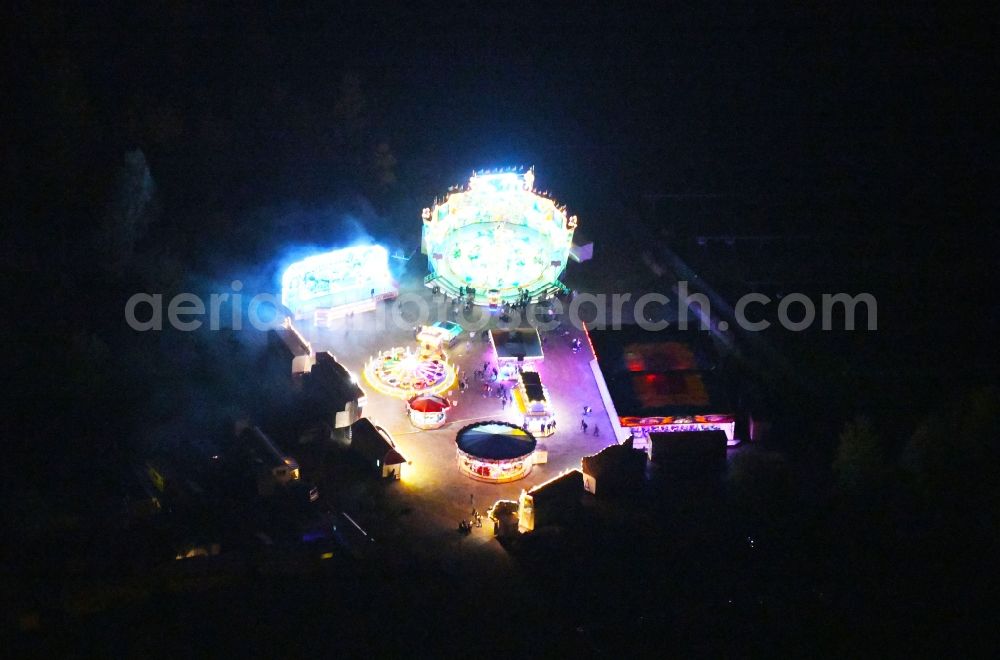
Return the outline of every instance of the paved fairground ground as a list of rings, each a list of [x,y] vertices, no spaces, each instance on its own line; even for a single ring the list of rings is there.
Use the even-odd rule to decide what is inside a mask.
[[[457,467],[455,438],[458,430],[473,421],[503,420],[520,424],[522,419],[514,403],[503,408],[499,397],[482,395],[481,384],[472,375],[488,361],[494,363],[490,342],[479,334],[471,341],[468,333],[446,353],[449,359],[468,380],[470,386],[462,393],[457,386],[446,395],[458,404],[449,411],[448,423],[438,430],[415,429],[406,415],[404,400],[378,392],[362,376],[365,362],[379,351],[398,346],[417,346],[414,336],[417,304],[380,303],[380,310],[334,321],[329,329],[301,321],[295,326],[310,340],[315,351],[329,351],[358,377],[369,398],[363,414],[388,431],[410,464],[405,467],[402,483],[388,484],[379,496],[385,498],[364,521],[372,535],[417,539],[421,536],[449,534],[454,545],[501,547],[492,541],[492,525],[486,520],[467,537],[456,532],[459,521],[470,517],[473,506],[482,513],[497,499],[517,499],[522,489],[544,482],[566,470],[580,467],[580,457],[594,453],[613,442],[613,435],[589,363],[593,357],[583,332],[565,323],[561,328],[540,332],[544,342],[544,361],[536,364],[556,413],[557,429],[553,435],[538,440],[548,448],[548,463],[534,466],[527,478],[504,484],[483,483],[464,476]],[[417,281],[401,283],[401,293],[417,293],[431,311],[430,322],[447,319],[463,323],[452,307]],[[584,406],[592,406],[586,434],[580,427]],[[580,338],[583,347],[575,354],[570,345],[573,338]],[[485,308],[473,308],[472,315],[489,314]],[[498,319],[493,315],[489,327],[496,327]],[[394,313],[404,321],[393,322]]]

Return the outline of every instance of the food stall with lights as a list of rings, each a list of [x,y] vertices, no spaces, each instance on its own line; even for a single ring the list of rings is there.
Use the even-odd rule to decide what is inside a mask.
[[[525,427],[536,437],[544,437],[552,435],[554,431],[552,424],[555,418],[547,388],[542,384],[539,372],[531,370],[525,370],[518,376],[518,385],[514,390],[514,397],[522,414]]]
[[[532,369],[544,360],[544,354],[540,337],[537,330],[532,327],[505,330],[501,329],[490,329],[488,334],[498,367],[500,380],[512,380],[517,378],[519,371]]]
[[[463,330],[462,326],[454,322],[448,321],[438,321],[431,325],[422,327],[416,337],[418,343],[425,347],[435,350],[441,350],[452,347],[461,337]]]

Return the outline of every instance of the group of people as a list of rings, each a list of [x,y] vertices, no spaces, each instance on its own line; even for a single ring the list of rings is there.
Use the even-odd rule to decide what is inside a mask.
[[[585,419],[581,419],[581,430],[585,433],[587,433],[589,426]],[[595,423],[593,427],[593,435],[596,437],[600,435],[600,427]]]
[[[482,517],[477,509],[473,508],[470,521],[464,519],[459,522],[458,531],[464,534],[469,534],[473,527],[482,527]]]
[[[497,382],[499,375],[499,371],[497,367],[492,367],[491,371],[490,365],[487,361],[484,365],[482,370],[475,370],[474,375],[476,379],[486,381],[487,379],[491,382]]]
[[[485,399],[487,396],[500,398],[503,407],[509,402],[510,397],[507,388],[502,385],[498,385],[495,387],[490,386],[490,384],[484,382],[482,386],[482,395]]]

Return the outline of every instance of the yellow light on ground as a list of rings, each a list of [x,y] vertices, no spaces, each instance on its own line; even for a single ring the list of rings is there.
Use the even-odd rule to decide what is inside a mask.
[[[333,553],[331,552],[325,552],[320,555],[320,558],[324,560],[328,560],[333,558]]]
[[[415,484],[417,480],[416,471],[412,462],[413,461],[403,464],[400,468],[400,479],[401,483],[411,486]]]

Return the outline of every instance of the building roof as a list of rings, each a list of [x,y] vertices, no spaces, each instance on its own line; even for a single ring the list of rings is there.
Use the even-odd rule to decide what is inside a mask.
[[[525,394],[529,402],[544,402],[546,399],[539,373],[532,371],[524,371],[521,375],[521,379],[524,385]]]
[[[535,359],[543,358],[543,351],[540,337],[536,329],[531,327],[506,330],[498,329],[490,329],[489,335],[498,358]]]
[[[364,392],[351,374],[344,366],[340,364],[332,354],[324,351],[316,354],[316,362],[312,365],[307,382],[309,389],[315,393],[319,394],[322,399],[331,401],[338,410],[343,408],[344,403],[358,399],[364,396]]]
[[[443,397],[436,395],[419,394],[412,397],[407,402],[410,409],[420,412],[427,413],[431,413],[442,412],[450,408],[450,403]]]
[[[363,418],[351,425],[351,448],[367,460],[376,460],[386,465],[394,465],[403,463],[407,461],[380,428],[376,426],[367,418]]]
[[[546,501],[557,500],[581,494],[583,490],[583,473],[578,469],[573,469],[531,488],[528,493],[532,498],[536,507]]]
[[[285,351],[293,357],[307,356],[311,354],[312,350],[310,345],[301,334],[296,331],[291,325],[284,325],[268,330],[268,337],[269,345],[277,347],[283,347]]]
[[[717,468],[724,466],[727,446],[727,437],[724,431],[717,430],[707,431],[682,431],[650,434],[650,456],[653,461],[670,467],[691,468],[701,466]]]
[[[624,476],[632,472],[642,472],[645,466],[645,457],[643,452],[634,448],[630,437],[625,443],[612,445],[605,448],[593,455],[585,456],[581,459],[582,472],[597,479],[605,476],[618,475]]]
[[[247,444],[247,449],[255,456],[273,466],[279,466],[284,464],[288,464],[289,458],[274,443],[269,436],[256,426],[245,428],[240,435],[240,440]]]
[[[433,327],[438,327],[454,335],[461,334],[463,330],[462,326],[454,322],[445,320],[443,321],[438,321],[433,324]]]
[[[532,434],[519,427],[507,422],[490,421],[471,424],[460,429],[455,439],[459,450],[473,457],[488,460],[505,460],[519,458],[529,455],[536,449],[537,442]]]
[[[665,417],[699,415],[728,414],[732,412],[729,399],[716,370],[718,358],[710,337],[706,332],[697,329],[686,331],[673,330],[649,331],[634,325],[626,325],[618,330],[588,328],[587,332],[607,388],[619,417]]]

